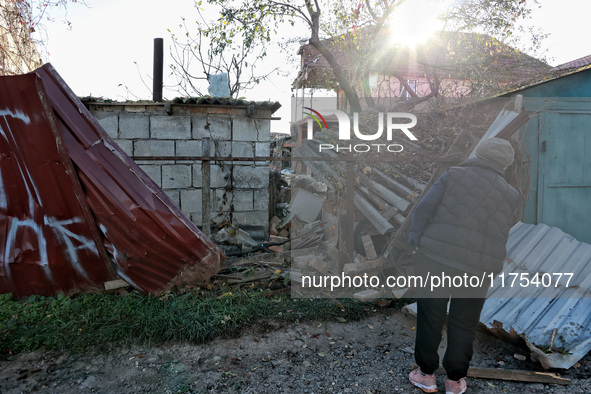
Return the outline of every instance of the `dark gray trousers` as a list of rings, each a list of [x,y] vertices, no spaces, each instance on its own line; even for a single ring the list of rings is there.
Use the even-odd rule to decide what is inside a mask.
[[[449,302],[449,314],[447,326],[447,347],[443,360],[443,365],[449,379],[458,380],[466,376],[473,353],[473,345],[480,316],[490,281],[487,281],[484,285],[478,288],[470,288],[468,294],[465,288],[460,289],[454,286],[440,287],[433,289],[426,287],[416,289],[417,303],[417,320],[415,350],[415,359],[424,374],[432,374],[439,366],[439,359],[438,350],[442,337],[442,330],[447,314],[447,307]],[[465,272],[446,266],[431,259],[420,253],[413,255],[413,266],[416,274],[424,277],[436,275],[460,276],[464,277]]]

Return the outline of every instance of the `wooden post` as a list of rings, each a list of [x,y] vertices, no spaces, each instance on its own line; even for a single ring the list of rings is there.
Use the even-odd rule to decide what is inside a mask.
[[[354,162],[349,158],[346,164],[346,176],[344,188],[345,193],[344,200],[341,196],[341,202],[338,209],[339,215],[339,270],[342,271],[345,264],[353,262],[354,256],[354,228],[355,206],[354,202],[355,180]]]
[[[202,166],[202,229],[204,234],[209,237],[211,235],[210,220],[210,209],[209,205],[210,199],[210,160],[208,160],[210,153],[211,140],[208,136],[202,139],[202,155],[203,157]]]
[[[519,113],[522,111],[523,107],[523,95],[519,94],[517,94],[515,98],[515,112]]]

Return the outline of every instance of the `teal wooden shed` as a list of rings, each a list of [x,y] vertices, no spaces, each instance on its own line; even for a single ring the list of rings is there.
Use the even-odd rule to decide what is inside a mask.
[[[568,64],[553,69],[554,74],[541,81],[505,95],[511,97],[521,93],[524,109],[532,113],[532,118],[521,131],[522,142],[526,159],[530,160],[529,176],[531,184],[522,221],[534,224],[543,223],[549,226],[557,227],[583,242],[591,243],[591,56],[569,63],[575,65],[569,69]]]

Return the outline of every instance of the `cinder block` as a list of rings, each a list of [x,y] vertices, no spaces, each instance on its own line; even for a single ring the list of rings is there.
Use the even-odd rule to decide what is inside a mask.
[[[131,156],[133,153],[133,141],[129,140],[121,139],[117,139],[113,141],[128,155]]]
[[[254,192],[253,202],[254,204],[253,209],[256,210],[263,210],[268,211],[269,209],[269,201],[270,197],[268,188],[263,188],[259,189],[256,189],[252,192]]]
[[[119,122],[119,117],[117,113],[107,112],[101,111],[93,113],[98,122],[110,137],[114,138],[118,138]]]
[[[232,126],[232,139],[235,141],[257,141],[258,132],[256,127],[257,125],[254,120],[246,118],[234,118]]]
[[[182,211],[187,214],[201,213],[203,205],[202,200],[202,189],[191,189],[189,190],[180,190],[180,206]]]
[[[152,116],[150,119],[150,137],[153,139],[191,139],[191,120],[189,116]]]
[[[233,193],[224,189],[211,189],[211,210],[217,212],[224,212],[229,210],[233,200]]]
[[[233,220],[235,224],[242,225],[258,226],[263,227],[267,230],[269,220],[268,215],[268,211],[252,211],[248,212],[234,212],[233,216]]]
[[[202,156],[202,142],[193,140],[181,140],[175,142],[176,146],[176,156]]]
[[[232,139],[235,141],[251,141],[266,142],[270,141],[270,121],[266,120],[243,118],[234,118],[232,124]]]
[[[232,204],[234,205],[234,212],[245,211],[249,212],[253,210],[253,190],[246,190],[234,189],[233,194]]]
[[[165,194],[167,194],[170,199],[172,200],[175,205],[176,206],[180,208],[180,203],[179,194],[180,196],[179,190],[164,190]]]
[[[216,150],[211,154],[219,157],[228,157],[232,156],[232,142],[230,141],[220,141],[216,143],[214,149]]]
[[[139,140],[133,142],[134,149],[133,152],[134,156],[174,156],[175,152],[175,146],[174,141],[169,141],[161,140],[163,141],[147,140]]]
[[[120,138],[131,139],[145,139],[149,138],[149,116],[145,115],[130,114],[122,113],[119,119],[119,124]]]
[[[271,155],[270,148],[270,143],[268,142],[256,142],[255,145],[255,156],[258,157],[268,157]]]
[[[242,157],[247,158],[254,157],[254,154],[253,143],[247,142],[241,142],[233,141],[232,144],[232,157]]]
[[[193,182],[192,186],[197,188],[201,188],[202,186],[202,182],[203,178],[202,173],[202,165],[200,164],[193,164],[192,168],[193,178]]]
[[[198,213],[196,214],[191,214],[190,217],[192,222],[197,226],[201,226],[202,224],[202,214]]]
[[[169,189],[183,188],[187,188],[191,186],[191,165],[162,165],[162,188]]]
[[[233,187],[242,189],[249,188],[259,189],[257,188],[267,188],[269,185],[269,168],[261,166],[235,166],[233,173],[234,178]]]
[[[162,187],[162,181],[161,166],[159,165],[139,165],[140,168],[160,187]]]
[[[232,122],[230,118],[224,117],[217,117],[210,115],[208,116],[198,115],[192,117],[192,131],[193,139],[200,139],[207,137],[218,140],[232,140]]]
[[[210,221],[211,225],[216,226],[220,226],[230,221],[230,214],[227,212],[224,212],[220,213],[212,213],[210,217]]]
[[[227,186],[230,182],[228,178],[230,173],[228,165],[225,165],[223,169],[220,165],[214,164],[210,166],[210,188],[223,188]]]
[[[225,165],[223,170],[220,165],[214,164],[210,164],[210,188],[224,188],[230,183],[229,176],[229,166]],[[202,164],[195,164],[192,166],[193,178],[193,187],[200,188],[203,186],[203,169]]]

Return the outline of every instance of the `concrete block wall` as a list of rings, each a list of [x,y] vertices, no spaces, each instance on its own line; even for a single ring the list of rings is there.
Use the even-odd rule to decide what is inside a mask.
[[[230,221],[243,227],[268,231],[269,211],[269,162],[247,161],[220,161],[215,158],[230,157],[249,158],[270,156],[270,127],[271,109],[257,108],[249,118],[246,107],[232,107],[217,105],[202,106],[198,105],[173,104],[167,109],[164,104],[91,103],[86,105],[105,130],[166,193],[195,224],[202,226],[202,198],[203,166],[200,160],[181,160],[182,157],[203,157],[202,141],[205,136],[211,138],[210,203],[213,224]],[[163,157],[171,160],[156,160]],[[136,157],[144,157],[141,161]]]

